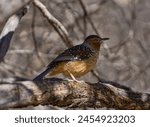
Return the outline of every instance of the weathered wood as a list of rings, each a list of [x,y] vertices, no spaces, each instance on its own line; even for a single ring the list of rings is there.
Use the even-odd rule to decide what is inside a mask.
[[[26,5],[31,1],[33,0],[6,0],[8,1],[4,0],[1,0],[0,3],[0,23],[4,22],[6,19],[15,13],[17,12],[15,11],[19,11],[18,10]]]
[[[10,83],[1,83],[0,86],[0,109],[17,108],[19,108],[33,105],[46,105],[50,104],[55,106],[73,108],[101,108],[106,107],[104,108],[125,109],[150,109],[150,94],[133,92],[132,90],[128,88],[112,82],[108,82],[104,81],[96,83],[86,83],[82,82],[68,81],[56,78],[53,78],[49,79],[45,79],[39,82],[35,83],[31,81],[25,81]]]
[[[10,16],[3,29],[0,35],[0,62],[2,62],[9,48],[12,37],[16,28],[17,28],[20,21],[23,16],[27,13],[28,7],[29,6],[26,6],[22,8],[15,13],[17,14],[15,14],[11,16]]]

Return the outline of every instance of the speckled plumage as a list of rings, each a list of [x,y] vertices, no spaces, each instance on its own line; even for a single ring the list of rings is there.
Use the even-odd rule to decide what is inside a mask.
[[[61,73],[68,77],[70,77],[70,75],[73,75],[75,77],[79,77],[87,73],[93,69],[96,64],[99,54],[100,47],[102,40],[106,40],[108,38],[105,38],[103,39],[96,35],[89,35],[82,44],[74,46],[66,50],[54,59],[41,74],[40,74],[33,80],[38,80],[42,79],[45,75],[49,74],[51,76]]]

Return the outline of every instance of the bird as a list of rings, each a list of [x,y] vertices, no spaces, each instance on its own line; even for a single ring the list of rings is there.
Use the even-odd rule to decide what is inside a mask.
[[[80,77],[86,74],[92,70],[96,65],[99,55],[100,48],[103,41],[110,39],[108,38],[102,38],[97,35],[90,35],[86,37],[83,43],[72,47],[65,50],[59,55],[51,62],[48,65],[45,70],[33,79],[33,81],[37,81],[42,80],[45,76],[49,75],[50,76],[54,76],[58,74],[62,74],[66,77],[70,77],[71,78],[75,81],[79,81],[76,78]]]

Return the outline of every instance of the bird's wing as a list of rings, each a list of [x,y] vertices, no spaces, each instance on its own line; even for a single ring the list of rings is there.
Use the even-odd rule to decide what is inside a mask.
[[[92,54],[92,50],[88,47],[82,44],[81,45],[77,45],[66,50],[54,59],[48,66],[52,66],[50,65],[55,64],[62,62],[69,61],[82,60],[87,58],[91,56]]]

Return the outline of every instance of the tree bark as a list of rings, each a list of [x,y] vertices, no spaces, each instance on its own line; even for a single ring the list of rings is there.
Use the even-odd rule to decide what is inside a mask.
[[[23,81],[11,83],[0,83],[0,109],[19,108],[28,106],[43,105],[49,105],[49,104],[60,107],[75,108],[93,108],[97,109],[102,108],[127,109],[150,109],[150,94],[134,92],[131,89],[113,82],[105,81],[101,81],[97,83],[90,83],[71,81],[56,78],[52,78],[50,79],[45,79],[41,81],[36,82],[30,81]]]

